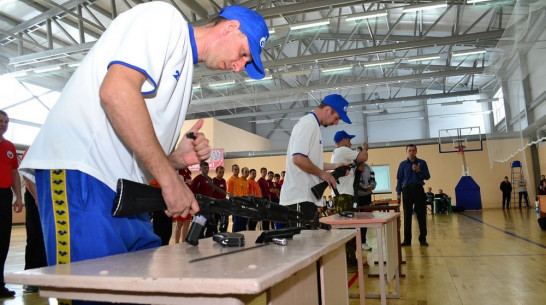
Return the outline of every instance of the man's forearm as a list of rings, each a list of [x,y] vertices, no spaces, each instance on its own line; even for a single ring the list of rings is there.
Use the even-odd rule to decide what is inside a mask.
[[[359,153],[356,159],[356,162],[366,162],[368,159],[368,152],[367,150],[363,150],[363,151]]]
[[[338,167],[343,165],[345,164],[335,163],[324,163],[323,166],[324,170],[334,170]]]
[[[309,159],[310,158],[300,155],[296,155],[292,156],[293,163],[297,166],[303,171],[307,173],[312,175],[319,176],[319,178],[323,171],[324,170],[322,170],[312,163]]]
[[[12,172],[12,190],[17,198],[22,199],[21,194],[21,184],[20,177],[19,173],[17,169],[13,169]]]
[[[27,188],[32,196],[34,197],[35,201],[36,203],[38,198],[37,195],[36,184],[26,177],[24,176],[23,175],[23,179]]]

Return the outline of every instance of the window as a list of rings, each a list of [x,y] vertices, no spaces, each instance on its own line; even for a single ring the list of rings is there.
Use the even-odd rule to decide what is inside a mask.
[[[496,125],[505,118],[504,100],[502,91],[502,87],[501,87],[494,96],[494,98],[498,98],[498,100],[493,102],[492,105],[493,114],[494,120],[494,125]]]
[[[372,165],[371,167],[373,171],[375,174],[375,179],[377,184],[376,187],[373,192],[376,193],[391,193],[392,191],[390,185],[390,176],[389,165]]]

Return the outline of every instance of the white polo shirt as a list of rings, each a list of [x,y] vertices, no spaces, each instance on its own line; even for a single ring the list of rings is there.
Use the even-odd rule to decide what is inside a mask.
[[[193,69],[193,55],[188,25],[181,14],[172,5],[161,2],[152,2],[139,5],[117,17],[89,52],[66,85],[57,103],[51,110],[47,119],[29,150],[21,167],[24,175],[34,180],[34,169],[68,169],[82,171],[100,180],[115,190],[118,177],[146,183],[151,180],[150,174],[133,153],[120,139],[114,130],[101,105],[99,95],[100,87],[109,66],[113,64],[121,64],[142,72],[147,78],[141,89],[158,140],[165,153],[169,154],[174,148],[184,121],[191,96]]]
[[[334,148],[331,159],[331,163],[351,163],[359,156],[359,152],[344,146]],[[349,195],[354,196],[353,181],[354,183],[354,168],[350,170],[349,175],[339,178],[339,184],[337,185],[337,189],[340,194],[345,194]],[[335,196],[335,193],[332,193],[332,196]]]
[[[286,162],[286,173],[281,193],[280,200],[280,205],[289,205],[304,202],[313,202],[318,206],[322,206],[322,198],[316,199],[311,190],[312,187],[321,182],[320,178],[302,171],[298,166],[293,163],[292,156],[298,154],[308,157],[312,163],[323,170],[323,146],[319,120],[314,113],[309,113],[301,118],[294,127],[288,144]]]

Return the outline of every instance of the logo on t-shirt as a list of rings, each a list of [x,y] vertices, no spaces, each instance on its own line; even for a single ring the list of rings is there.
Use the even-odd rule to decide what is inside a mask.
[[[173,76],[176,80],[178,80],[180,76],[180,72],[178,69]]]
[[[14,155],[12,151],[7,151],[7,156],[9,159],[13,159]]]

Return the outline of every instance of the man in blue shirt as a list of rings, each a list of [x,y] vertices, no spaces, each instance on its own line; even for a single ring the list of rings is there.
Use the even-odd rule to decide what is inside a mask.
[[[417,147],[410,143],[406,148],[407,159],[400,163],[397,175],[397,185],[396,189],[398,202],[403,194],[404,224],[404,240],[401,246],[407,246],[411,245],[412,231],[412,219],[413,209],[416,213],[420,231],[419,240],[421,246],[428,246],[426,239],[427,232],[426,223],[426,198],[424,190],[424,180],[430,179],[430,175],[427,164],[425,161],[416,157],[417,151]]]

